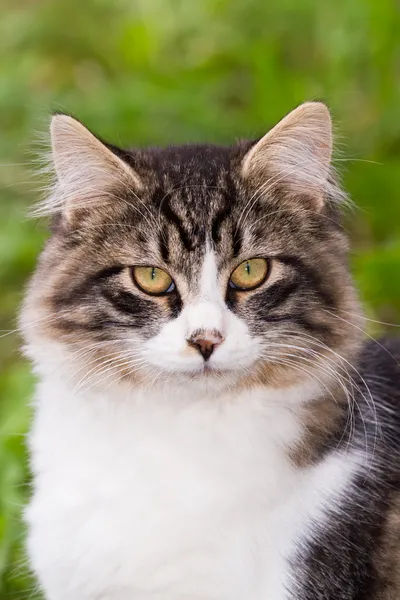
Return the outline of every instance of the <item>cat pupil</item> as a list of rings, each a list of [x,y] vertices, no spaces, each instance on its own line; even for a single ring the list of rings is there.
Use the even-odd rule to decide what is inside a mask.
[[[151,277],[153,281],[155,278],[156,273],[155,272],[155,268],[152,268]]]
[[[250,272],[251,268],[249,263],[246,263],[246,267],[245,268],[248,275],[250,275]]]

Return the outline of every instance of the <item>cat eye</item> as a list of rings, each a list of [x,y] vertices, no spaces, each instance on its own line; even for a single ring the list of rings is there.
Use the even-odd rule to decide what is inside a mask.
[[[232,273],[229,280],[229,284],[232,288],[246,291],[254,289],[260,286],[266,279],[269,272],[269,265],[267,260],[262,258],[254,258],[242,262]]]
[[[139,289],[148,294],[155,295],[160,295],[172,292],[175,288],[175,284],[171,277],[163,270],[157,267],[151,266],[138,266],[132,268],[132,276],[135,283]]]

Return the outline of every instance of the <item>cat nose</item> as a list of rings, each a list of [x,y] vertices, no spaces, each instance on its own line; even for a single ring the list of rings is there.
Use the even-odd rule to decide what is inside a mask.
[[[205,360],[206,360],[210,357],[213,352],[216,345],[212,342],[208,340],[202,339],[198,339],[197,341],[193,342],[193,344],[199,351]]]
[[[192,335],[188,341],[190,345],[196,348],[200,353],[203,357],[207,361],[217,346],[218,346],[223,342],[223,338],[220,333],[215,331],[211,332],[202,331]]]

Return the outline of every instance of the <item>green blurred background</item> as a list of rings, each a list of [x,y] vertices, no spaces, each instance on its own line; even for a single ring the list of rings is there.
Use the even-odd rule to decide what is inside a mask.
[[[400,6],[393,0],[281,0],[274,2],[266,0],[1,0],[0,14],[0,330],[12,331],[24,288],[46,234],[46,222],[26,219],[27,207],[37,199],[41,181],[33,173],[52,109],[65,110],[76,115],[101,136],[117,144],[146,144],[196,141],[231,142],[237,138],[259,136],[293,107],[306,99],[323,99],[330,105],[337,125],[339,158],[337,163],[357,207],[347,225],[353,240],[353,268],[369,317],[395,323],[400,323]],[[30,418],[28,405],[33,383],[27,363],[19,356],[19,337],[11,332],[0,338],[0,598],[28,599],[38,597],[25,565],[20,512],[30,490],[24,439]],[[370,329],[374,335],[386,329],[375,325]]]

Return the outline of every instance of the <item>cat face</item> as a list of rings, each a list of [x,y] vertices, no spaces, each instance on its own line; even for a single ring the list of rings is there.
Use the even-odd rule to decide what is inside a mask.
[[[317,373],[322,379],[337,370],[358,346],[358,308],[346,261],[347,244],[338,219],[337,205],[343,194],[333,180],[330,168],[331,134],[329,113],[323,105],[310,103],[299,107],[257,143],[242,142],[228,149],[214,146],[188,146],[163,149],[123,151],[102,143],[78,122],[62,114],[54,117],[52,125],[53,159],[58,181],[41,211],[53,214],[52,233],[28,292],[21,322],[31,355],[40,365],[59,361],[59,369],[85,384],[123,381],[149,385],[171,381],[187,385],[203,383],[218,388],[235,385],[265,385],[284,387]]]

